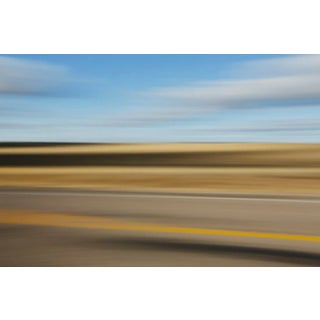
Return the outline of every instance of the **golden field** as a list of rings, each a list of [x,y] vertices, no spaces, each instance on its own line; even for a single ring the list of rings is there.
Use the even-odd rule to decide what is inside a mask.
[[[320,144],[278,144],[234,143],[202,144],[190,143],[170,144],[160,143],[156,144],[52,145],[44,146],[0,146],[0,187],[54,187],[116,190],[196,192],[269,193],[296,194],[320,194]]]

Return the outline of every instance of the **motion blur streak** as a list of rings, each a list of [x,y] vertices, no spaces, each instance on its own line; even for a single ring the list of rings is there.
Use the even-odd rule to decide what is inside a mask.
[[[192,196],[173,196],[169,194],[135,193],[125,192],[120,194],[102,191],[52,190],[8,189],[0,194],[1,208],[0,213],[0,265],[121,266],[274,266],[320,265],[319,224],[320,199],[316,197],[301,197],[288,196],[282,199],[278,196],[258,197],[248,195],[228,197]]]
[[[289,234],[276,234],[268,233],[248,232],[228,230],[203,229],[197,228],[190,228],[174,226],[154,224],[149,224],[135,223],[128,221],[116,219],[107,219],[69,215],[47,213],[41,212],[8,211],[0,210],[0,223],[11,224],[21,224],[47,226],[63,227],[80,228],[120,230],[137,231],[159,232],[170,233],[185,233],[211,235],[215,235],[241,237],[254,237],[261,238],[282,239],[302,241],[320,242],[320,236],[297,235]]]
[[[0,59],[0,266],[320,266],[320,55],[2,55]]]

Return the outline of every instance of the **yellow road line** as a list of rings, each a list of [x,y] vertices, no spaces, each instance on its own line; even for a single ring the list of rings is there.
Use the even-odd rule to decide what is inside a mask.
[[[151,224],[132,222],[119,219],[112,219],[100,217],[53,213],[42,212],[0,209],[0,224],[16,224],[40,226],[66,227],[75,228],[99,229],[110,230],[143,231],[151,232],[174,233],[229,236],[240,237],[246,237],[263,238],[289,240],[303,241],[320,242],[320,236],[289,234],[254,232],[213,229],[172,226],[159,224]]]

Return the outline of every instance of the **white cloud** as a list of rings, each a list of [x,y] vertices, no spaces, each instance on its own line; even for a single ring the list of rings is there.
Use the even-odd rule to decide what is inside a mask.
[[[244,102],[263,101],[304,99],[315,98],[320,98],[320,76],[310,75],[296,76],[265,78],[237,80],[214,82],[208,83],[201,85],[191,85],[187,87],[160,89],[152,92],[155,96],[160,97],[175,99],[188,104],[193,103],[194,105],[199,104],[202,106],[210,106],[213,108],[222,107],[235,107]]]
[[[194,119],[205,115],[209,112],[215,112],[223,110],[230,111],[245,108],[265,108],[276,105],[278,107],[291,105],[313,105],[320,106],[320,55],[302,55],[298,56],[287,56],[279,58],[272,58],[247,62],[234,67],[232,75],[225,79],[210,81],[198,81],[185,86],[152,88],[142,94],[150,103],[148,107],[134,108],[123,113],[109,115],[108,121],[98,120],[102,126],[127,127],[149,126],[174,120],[187,119]]]
[[[293,56],[288,56],[281,58],[272,58],[244,63],[243,64],[240,69],[240,72],[249,72],[256,75],[263,74],[267,75],[270,74],[320,74],[320,55],[295,55]]]
[[[292,131],[296,132],[303,131],[311,131],[320,130],[320,119],[318,118],[312,119],[314,118],[309,118],[305,119],[294,119],[284,120],[272,121],[268,123],[251,124],[249,123],[245,125],[221,126],[217,126],[213,127],[203,126],[194,128],[195,131],[212,132],[222,132],[220,133],[227,132],[271,132]]]
[[[224,80],[200,83],[195,83],[188,86],[181,87],[161,88],[150,91],[153,96],[160,98],[170,99],[174,102],[184,103],[187,105],[193,105],[199,107],[210,107],[214,109],[221,107],[226,108],[233,108],[256,102],[261,102],[266,103],[274,101],[283,101],[313,99],[320,99],[320,56],[301,56],[297,57],[280,58],[257,62],[247,63],[242,67],[242,72],[241,76],[234,80]]]
[[[134,126],[147,125],[175,120],[205,116],[207,112],[238,109],[251,107],[256,108],[267,107],[271,105],[280,106],[294,104],[305,105],[314,103],[320,106],[320,55],[302,55],[298,56],[289,56],[252,61],[240,64],[233,67],[233,74],[226,79],[211,81],[194,82],[184,86],[154,88],[142,93],[154,107],[142,108],[136,108],[130,113],[116,115],[111,115],[105,124],[112,126]]]
[[[0,56],[0,94],[17,95],[31,95],[50,94],[62,84],[66,82],[69,76],[67,69],[61,66],[52,65],[45,63],[28,60],[24,59]]]

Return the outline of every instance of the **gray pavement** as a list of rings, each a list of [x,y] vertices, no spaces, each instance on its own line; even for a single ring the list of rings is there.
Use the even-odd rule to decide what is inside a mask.
[[[0,266],[7,266],[320,266],[320,241],[311,241],[285,240],[249,237],[156,232],[119,230],[75,229],[63,227],[33,226],[0,224]],[[313,197],[306,197],[231,195],[184,195],[102,192],[43,190],[2,190],[0,192],[0,208],[4,209],[33,210],[82,216],[103,217],[125,221],[205,229],[217,229],[263,233],[320,236],[320,199]]]

